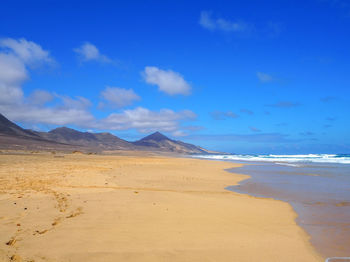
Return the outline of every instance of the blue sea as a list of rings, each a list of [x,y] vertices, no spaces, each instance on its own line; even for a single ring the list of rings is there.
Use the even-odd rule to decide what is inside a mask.
[[[226,188],[236,192],[262,197],[278,199],[290,203],[298,215],[297,222],[311,237],[311,242],[319,253],[326,257],[350,257],[350,155],[346,154],[309,154],[307,155],[208,155],[198,156],[201,158],[231,161],[237,163],[244,163],[243,167],[237,168],[230,170],[235,173],[246,174],[252,178],[242,181],[239,185]]]

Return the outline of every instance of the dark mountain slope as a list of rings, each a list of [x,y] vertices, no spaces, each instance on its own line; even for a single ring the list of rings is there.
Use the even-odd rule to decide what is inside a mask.
[[[103,149],[114,150],[121,149],[128,150],[132,150],[136,147],[133,144],[119,138],[109,133],[96,133],[82,132],[69,128],[65,127],[61,127],[55,129],[48,132],[38,132],[39,135],[44,138],[62,143],[74,145],[78,145],[88,147],[93,147],[91,148],[97,147]]]
[[[40,138],[38,135],[31,131],[30,130],[26,130],[17,125],[9,120],[1,114],[0,115],[0,134],[12,136],[20,136],[31,137]]]
[[[158,132],[152,134],[135,142],[129,142],[122,139],[109,133],[97,133],[81,132],[70,128],[64,127],[57,128],[47,132],[38,132],[30,130],[26,130],[15,124],[0,114],[0,148],[13,149],[28,149],[51,150],[76,150],[76,149],[88,151],[92,150],[97,151],[112,150],[131,150],[154,151],[170,152],[188,154],[202,154],[211,152],[197,146],[179,141],[173,140]]]
[[[164,151],[181,153],[196,154],[207,153],[206,151],[197,146],[179,141],[173,140],[158,132],[156,132],[152,134],[133,143],[134,145],[146,147],[152,147],[161,151]]]

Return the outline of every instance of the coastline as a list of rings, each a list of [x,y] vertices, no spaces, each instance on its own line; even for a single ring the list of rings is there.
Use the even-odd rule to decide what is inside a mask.
[[[228,190],[257,197],[273,199],[289,203],[297,215],[296,222],[310,237],[310,242],[315,248],[324,258],[337,257],[348,257],[349,251],[349,247],[348,220],[349,210],[346,195],[340,188],[347,188],[345,179],[340,187],[335,186],[340,184],[335,178],[334,171],[326,168],[326,166],[316,166],[308,165],[303,168],[299,166],[296,170],[294,166],[282,165],[276,165],[272,163],[256,163],[247,165],[238,169],[234,168],[230,171],[234,173],[239,172],[246,174],[250,174],[251,178],[248,180],[241,180],[237,186],[228,187]],[[341,170],[346,173],[348,169],[337,167],[337,175],[340,176]],[[336,196],[344,196],[343,199],[336,200]],[[334,175],[328,177],[329,172]]]
[[[274,197],[272,196],[261,196],[255,195],[251,192],[241,192],[237,190],[240,186],[248,180],[252,179],[251,175],[248,175],[248,177],[238,182],[237,184],[226,187],[225,189],[234,192],[241,194],[245,194],[258,199],[270,199],[276,201],[280,201],[284,203],[288,203],[291,209],[294,214],[294,220],[296,223],[304,232],[307,235],[306,240],[314,249],[316,248],[311,242],[311,236],[307,231],[298,221],[299,216],[300,216],[293,206],[289,201],[282,200]],[[227,172],[229,172],[233,174],[237,174],[233,171],[237,168],[239,168],[247,164],[242,164],[241,166],[230,168],[232,169],[227,170]],[[328,257],[322,256],[324,260]]]
[[[235,163],[204,160],[155,156],[136,156],[72,155],[32,154],[34,155],[0,155],[0,209],[1,213],[0,224],[2,229],[0,255],[0,261],[69,261],[230,261],[323,261],[310,244],[308,235],[296,224],[295,219],[297,215],[291,206],[283,201],[258,198],[225,190],[227,186],[234,185],[250,177],[243,175],[230,173],[225,170],[239,166]]]

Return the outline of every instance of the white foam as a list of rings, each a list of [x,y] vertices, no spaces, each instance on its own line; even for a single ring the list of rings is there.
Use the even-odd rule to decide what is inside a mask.
[[[281,164],[285,163],[306,163],[310,162],[317,163],[333,163],[346,164],[350,164],[350,156],[344,156],[332,154],[305,154],[303,155],[202,155],[196,156],[201,158],[221,160],[252,161],[261,162],[259,161],[266,162],[272,162]]]

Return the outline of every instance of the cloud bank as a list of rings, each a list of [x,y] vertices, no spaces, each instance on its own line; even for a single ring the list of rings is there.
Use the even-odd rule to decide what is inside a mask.
[[[140,107],[135,108],[113,113],[102,119],[98,119],[89,111],[93,105],[87,98],[81,97],[72,97],[43,90],[36,90],[27,96],[24,95],[22,88],[23,83],[30,78],[30,72],[41,66],[52,64],[55,60],[50,56],[49,52],[36,43],[22,39],[8,39],[0,39],[0,112],[13,121],[17,121],[25,123],[51,125],[72,125],[84,128],[100,130],[118,130],[135,129],[141,132],[161,131],[181,135],[187,128],[182,126],[183,122],[195,120],[196,116],[194,112],[187,110],[177,112],[169,109],[162,109],[158,111],[153,111],[146,108]],[[141,98],[131,89],[126,89],[115,87],[107,87],[101,92],[101,96],[104,100],[103,102],[118,108],[130,105]],[[95,60],[104,59],[96,48],[83,48],[84,58],[88,60]],[[183,79],[176,73],[169,71],[159,71],[161,75],[165,72],[165,79],[172,80],[186,86]],[[162,78],[164,76],[160,76],[160,84],[163,85]],[[169,73],[170,77],[166,78]]]
[[[131,105],[132,104],[136,101],[139,101],[141,98],[131,89],[127,89],[115,87],[106,87],[101,93],[102,98],[108,102],[106,103],[112,107],[120,108]]]
[[[114,113],[110,115],[105,119],[101,121],[101,124],[108,127],[108,129],[117,130],[136,129],[143,133],[153,132],[154,131],[172,132],[176,132],[180,130],[179,121],[188,120],[193,120],[196,118],[196,114],[189,110],[185,110],[177,112],[169,109],[162,109],[159,111],[152,111],[148,109],[142,107],[138,107],[130,110],[124,110],[120,113]]]

